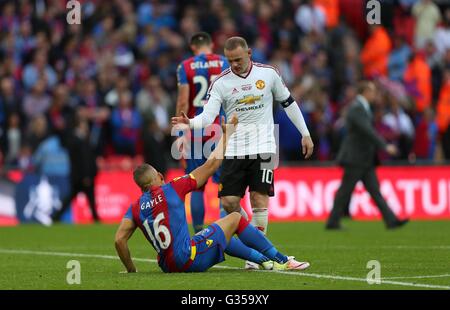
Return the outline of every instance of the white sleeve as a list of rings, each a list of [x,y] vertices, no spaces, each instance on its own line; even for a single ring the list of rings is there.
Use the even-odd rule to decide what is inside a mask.
[[[303,137],[308,136],[310,136],[310,134],[298,104],[294,101],[292,103],[285,107],[284,108],[284,109],[292,123],[294,124],[299,131]]]
[[[288,98],[290,97],[290,93],[288,89],[282,79],[281,75],[276,71],[274,70],[270,70],[273,72],[273,76],[272,91],[275,103],[276,102],[280,102],[284,101]]]
[[[211,88],[207,96],[207,102],[203,108],[203,112],[193,118],[189,120],[189,125],[191,129],[200,129],[205,127],[212,123],[220,112],[220,108],[223,100],[219,90],[216,83]]]
[[[274,81],[272,87],[272,92],[274,97],[274,101],[280,103],[283,107],[289,118],[299,131],[303,137],[310,136],[310,134],[302,114],[298,105],[292,97],[288,89],[284,83],[278,71],[274,71]]]

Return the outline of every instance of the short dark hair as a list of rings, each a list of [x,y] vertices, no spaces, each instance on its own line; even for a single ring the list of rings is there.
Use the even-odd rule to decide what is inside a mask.
[[[151,176],[149,179],[149,172],[152,168],[153,167],[148,164],[144,163],[135,168],[133,172],[133,178],[135,182],[142,190],[146,190],[146,187],[150,186],[151,178]]]
[[[198,47],[201,46],[206,46],[211,44],[212,42],[211,36],[208,33],[204,32],[197,32],[191,37],[190,41],[190,45],[193,45]]]
[[[363,94],[366,90],[370,88],[370,87],[375,85],[373,81],[367,80],[363,80],[358,83],[357,90],[358,94]]]
[[[248,45],[245,39],[241,37],[236,36],[228,39],[226,41],[224,45],[224,49],[227,50],[233,50],[240,46],[241,47],[244,49],[248,49]]]

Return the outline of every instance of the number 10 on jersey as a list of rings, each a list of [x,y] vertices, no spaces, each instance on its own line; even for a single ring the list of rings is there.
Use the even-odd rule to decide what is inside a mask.
[[[273,180],[273,170],[269,169],[262,169],[262,182],[265,183],[271,184]]]

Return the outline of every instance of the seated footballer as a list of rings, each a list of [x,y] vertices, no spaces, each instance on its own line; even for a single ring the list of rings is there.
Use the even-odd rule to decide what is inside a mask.
[[[302,270],[309,267],[309,262],[298,262],[294,257],[281,254],[264,235],[237,212],[233,212],[204,229],[191,238],[189,234],[184,202],[186,194],[204,185],[207,181],[221,165],[228,139],[235,131],[238,123],[238,118],[234,114],[230,121],[225,125],[222,119],[222,126],[223,134],[216,148],[205,163],[187,175],[174,179],[168,183],[164,182],[163,175],[148,164],[141,165],[134,170],[133,175],[135,183],[141,188],[142,194],[130,207],[126,213],[116,233],[115,240],[115,248],[128,273],[137,272],[128,247],[128,241],[138,226],[141,230],[145,237],[156,251],[158,263],[163,272],[171,273],[176,272],[202,272],[225,260],[224,253],[257,263],[264,269],[283,270]]]

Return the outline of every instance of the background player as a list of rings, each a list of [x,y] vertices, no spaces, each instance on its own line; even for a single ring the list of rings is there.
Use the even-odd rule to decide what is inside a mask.
[[[231,37],[225,42],[224,53],[231,67],[223,72],[210,86],[208,97],[208,102],[201,114],[189,119],[186,115],[172,117],[172,124],[189,124],[190,128],[196,129],[204,127],[212,123],[222,107],[228,117],[236,112],[240,121],[240,125],[235,135],[231,137],[230,142],[222,168],[219,189],[219,196],[224,209],[229,213],[242,210],[239,203],[248,186],[250,191],[250,200],[253,212],[252,224],[266,233],[268,221],[268,197],[274,195],[274,180],[273,173],[276,148],[274,133],[273,110],[273,101],[278,102],[282,105],[288,116],[300,132],[302,136],[302,151],[306,158],[311,157],[314,146],[300,109],[284,83],[277,69],[271,66],[251,62],[251,50],[244,39],[240,37]],[[246,268],[253,269],[259,266],[246,262]]]
[[[195,55],[185,60],[179,65],[177,70],[178,88],[178,93],[176,111],[176,115],[183,113],[192,118],[201,113],[206,102],[207,91],[211,83],[221,72],[229,67],[227,60],[224,56],[213,54],[213,44],[210,35],[204,32],[198,32],[191,37],[190,44],[190,48]],[[191,133],[190,156],[186,161],[185,166],[185,173],[189,173],[206,162],[206,158],[201,150],[203,149],[203,143],[215,137],[204,137],[201,129]],[[204,186],[191,193],[191,212],[194,231],[197,232],[203,229],[205,211],[204,190]],[[219,169],[213,176],[213,181],[218,183],[220,174]],[[196,138],[202,147],[201,149],[193,147]],[[218,124],[218,118],[214,121]]]
[[[118,255],[126,268],[127,272],[136,272],[136,268],[132,260],[128,246],[128,241],[138,226],[147,239],[158,253],[158,263],[163,272],[194,272],[205,271],[212,266],[224,260],[224,250],[233,239],[235,232],[246,246],[242,245],[239,257],[250,259],[262,264],[274,261],[273,268],[277,270],[302,270],[309,267],[309,263],[296,261],[293,257],[288,257],[278,252],[262,233],[254,227],[243,217],[239,213],[235,212],[209,226],[197,234],[191,239],[188,232],[184,202],[186,194],[204,185],[212,174],[218,169],[221,164],[228,138],[235,130],[238,119],[234,116],[231,120],[231,126],[225,130],[221,139],[216,149],[205,163],[190,174],[173,180],[165,185],[163,175],[147,164],[139,166],[133,173],[134,180],[143,192],[142,196],[129,208],[116,233],[115,244]]]

